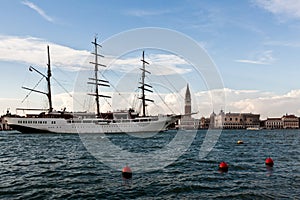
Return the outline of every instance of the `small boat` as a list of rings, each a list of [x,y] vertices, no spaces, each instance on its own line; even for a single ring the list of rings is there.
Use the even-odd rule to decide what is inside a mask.
[[[255,130],[254,131],[262,130],[258,127],[249,127],[245,130],[253,130],[251,131]]]

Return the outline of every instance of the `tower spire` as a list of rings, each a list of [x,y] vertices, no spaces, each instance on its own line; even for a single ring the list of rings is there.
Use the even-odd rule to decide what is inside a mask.
[[[189,84],[187,84],[185,96],[185,114],[191,114],[191,95],[189,87]]]

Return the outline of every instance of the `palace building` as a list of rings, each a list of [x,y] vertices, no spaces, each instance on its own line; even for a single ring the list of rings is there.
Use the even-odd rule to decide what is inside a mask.
[[[260,126],[260,116],[259,114],[245,113],[225,113],[222,109],[218,115],[217,116],[214,112],[211,114],[211,118],[210,120],[212,124],[211,125],[212,128],[221,129],[238,129],[255,128],[259,128]]]
[[[286,114],[280,118],[267,118],[264,123],[266,129],[295,129],[299,128],[299,118],[294,115],[290,115]]]

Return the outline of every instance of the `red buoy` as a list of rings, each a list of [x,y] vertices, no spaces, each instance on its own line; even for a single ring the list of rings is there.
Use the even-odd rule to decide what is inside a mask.
[[[130,168],[126,165],[122,170],[122,177],[126,179],[131,179],[132,177],[132,172]]]
[[[272,159],[273,158],[268,157],[265,161],[265,164],[268,166],[273,167],[274,163]]]
[[[227,172],[228,170],[228,166],[226,162],[221,162],[219,165],[219,170],[223,172]]]

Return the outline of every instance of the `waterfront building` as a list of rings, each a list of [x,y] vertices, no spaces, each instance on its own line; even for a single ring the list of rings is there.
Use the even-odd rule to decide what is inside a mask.
[[[232,113],[230,112],[225,114],[225,113],[222,109],[218,115],[214,115],[214,111],[211,115],[211,121],[213,121],[213,127],[217,129],[223,128],[226,129],[238,129],[255,128],[259,128],[260,126],[260,116],[259,114],[245,113]]]
[[[211,127],[212,127],[211,124],[211,119],[209,118],[202,117],[200,120],[200,124],[199,129],[207,129]]]
[[[215,119],[216,115],[214,111],[213,111],[210,116],[209,121],[209,127],[211,128],[215,128]]]
[[[299,128],[299,118],[294,115],[289,115],[287,114],[285,115],[281,118],[283,122],[283,128],[286,129],[295,129]]]
[[[265,128],[268,129],[295,129],[299,128],[299,118],[294,115],[290,115],[286,114],[280,118],[267,118],[267,120],[265,122]]]
[[[282,129],[283,127],[283,122],[281,118],[267,118],[267,120],[265,122],[265,128],[268,129]]]

